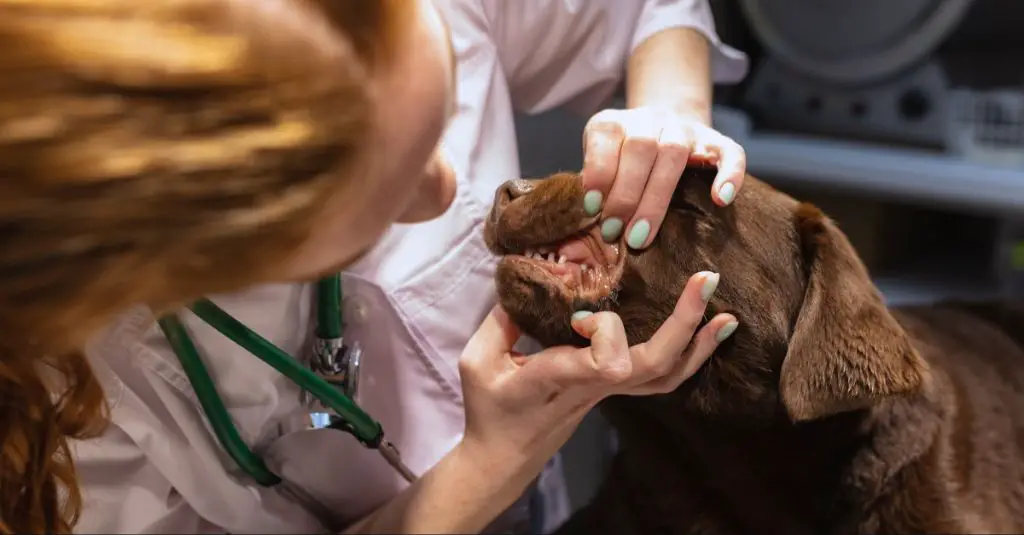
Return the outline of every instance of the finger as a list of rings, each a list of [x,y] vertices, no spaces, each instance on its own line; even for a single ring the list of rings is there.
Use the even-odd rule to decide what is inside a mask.
[[[489,370],[498,371],[504,369],[507,365],[513,348],[521,334],[519,328],[515,326],[505,311],[499,305],[494,307],[467,343],[460,359],[460,364],[479,371]]]
[[[627,231],[627,245],[634,249],[642,249],[649,246],[658,232],[670,205],[672,197],[684,170],[692,148],[692,135],[689,129],[678,122],[672,121],[662,130],[659,138],[657,155],[642,197],[637,207],[635,215]]]
[[[625,222],[632,220],[649,181],[650,175],[658,155],[658,140],[661,130],[661,121],[656,121],[653,113],[632,113],[624,116],[625,138],[622,144],[618,168],[610,191],[605,202],[601,232],[605,241],[612,241],[620,238]]]
[[[715,144],[708,146],[708,152],[712,153],[717,163],[718,171],[711,192],[713,201],[720,206],[727,206],[733,202],[743,185],[746,172],[746,155],[744,149],[732,140],[716,132],[716,136],[720,138]]]
[[[673,379],[676,383],[671,387],[673,389],[690,377],[706,362],[718,347],[722,343],[733,335],[739,325],[737,318],[731,313],[718,314],[698,332],[693,341],[685,352],[677,376]]]
[[[691,378],[712,355],[717,348],[734,333],[739,324],[735,316],[728,314],[718,314],[702,327],[683,354],[672,372],[664,378],[658,379],[644,385],[638,389],[631,389],[630,393],[635,395],[661,393],[666,393],[676,390],[682,383]]]
[[[647,375],[649,379],[666,375],[673,369],[678,358],[688,346],[702,319],[708,302],[717,288],[720,277],[716,272],[700,272],[690,277],[673,311],[648,342],[634,348],[634,359],[642,359],[648,369]]]
[[[632,370],[632,363],[630,359],[630,350],[621,318],[617,314],[610,312],[601,312],[594,314],[573,316],[572,328],[582,336],[590,340],[591,344],[589,352],[596,370],[610,380],[614,382],[628,378]]]
[[[625,131],[619,119],[620,114],[615,110],[606,110],[594,115],[587,124],[584,130],[584,159],[582,173],[582,182],[586,192],[585,207],[589,216],[595,216],[600,212],[604,204],[604,200],[610,191],[618,169],[620,153],[625,136]]]

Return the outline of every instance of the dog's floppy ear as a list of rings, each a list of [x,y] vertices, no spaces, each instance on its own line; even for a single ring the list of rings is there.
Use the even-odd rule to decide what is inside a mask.
[[[884,397],[919,391],[927,377],[929,367],[913,348],[907,335],[886,308],[878,291],[870,281],[867,271],[847,239],[832,222],[813,206],[804,204],[798,206],[795,216],[808,278],[804,298],[781,370],[780,385],[781,400],[792,420],[799,422],[866,407]]]

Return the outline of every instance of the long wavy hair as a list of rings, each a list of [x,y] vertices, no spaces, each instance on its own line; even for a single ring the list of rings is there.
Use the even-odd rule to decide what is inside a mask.
[[[411,6],[407,0],[0,0],[0,531],[10,533],[70,533],[83,507],[68,441],[96,436],[109,418],[104,395],[81,350],[87,339],[127,307],[141,303],[162,311],[206,294],[235,290],[274,278],[275,261],[301,245],[326,202],[351,183],[345,172],[364,148],[375,104],[373,74],[393,53]]]

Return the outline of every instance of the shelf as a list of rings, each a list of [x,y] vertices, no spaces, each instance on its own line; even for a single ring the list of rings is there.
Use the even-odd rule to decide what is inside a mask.
[[[747,152],[749,173],[783,185],[794,185],[838,188],[915,203],[943,204],[956,211],[1011,214],[1024,213],[1024,170],[987,165],[963,160],[952,156],[911,149],[891,148],[851,141],[839,141],[787,134],[754,132],[746,114],[734,108],[715,106],[714,113],[715,127],[742,145]]]

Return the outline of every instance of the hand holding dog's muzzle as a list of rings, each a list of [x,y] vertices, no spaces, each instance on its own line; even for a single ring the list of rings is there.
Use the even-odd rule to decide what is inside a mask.
[[[698,331],[706,305],[717,285],[718,274],[698,273],[689,280],[673,312],[649,341],[630,347],[622,321],[616,313],[579,314],[573,321],[573,328],[592,343],[587,347],[555,346],[524,358],[512,350],[521,333],[500,307],[494,309],[468,344],[459,364],[467,413],[465,440],[478,445],[477,450],[518,460],[517,466],[524,472],[539,471],[543,465],[568,439],[587,412],[606,397],[618,394],[638,395],[669,392],[695,373],[720,343],[731,335],[739,324],[731,314],[719,314]]]
[[[614,394],[641,395],[667,393],[672,391],[689,378],[707,361],[720,343],[732,335],[738,326],[738,320],[731,314],[718,314],[701,327],[707,304],[717,287],[719,277],[718,273],[702,272],[690,277],[672,313],[648,341],[628,348],[626,355],[609,340],[609,334],[621,330],[621,321],[615,313],[579,314],[573,320],[573,329],[592,342],[591,349],[595,354],[615,347],[616,357],[604,356],[605,361],[615,358],[628,360],[630,369],[629,378],[616,386]]]

